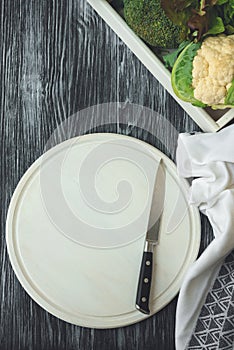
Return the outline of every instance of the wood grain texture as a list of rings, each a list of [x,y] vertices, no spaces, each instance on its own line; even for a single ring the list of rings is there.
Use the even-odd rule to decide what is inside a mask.
[[[55,350],[139,350],[174,350],[174,335],[176,298],[160,312],[143,322],[128,327],[110,330],[96,330],[73,326],[58,319],[49,314],[32,301],[20,285],[10,265],[6,249],[5,236],[5,225],[8,206],[13,192],[20,178],[28,168],[42,153],[53,130],[70,116],[82,109],[97,104],[109,102],[130,102],[146,106],[161,114],[178,132],[200,130],[196,125],[123,43],[90,7],[85,0],[44,0],[38,1],[2,0],[0,7],[0,75],[1,165],[0,169],[1,227],[0,256],[1,260],[0,299],[1,306],[0,315],[0,350],[24,350],[28,349]],[[118,120],[108,126],[108,120],[103,120],[103,126],[95,127],[95,116],[83,121],[83,125],[79,125],[80,130],[115,132],[126,134],[142,139],[158,147],[175,161],[176,137],[166,127],[159,131],[164,143],[158,142],[147,129],[158,127],[151,121],[145,120],[140,127],[133,123],[122,126]],[[201,252],[213,236],[206,218],[202,218]],[[59,142],[66,137],[61,126],[57,137]]]

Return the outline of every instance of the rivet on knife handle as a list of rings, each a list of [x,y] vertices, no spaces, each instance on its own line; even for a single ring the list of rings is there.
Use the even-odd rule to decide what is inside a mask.
[[[152,274],[153,257],[153,253],[145,251],[143,255],[141,266],[138,283],[136,302],[136,308],[143,313],[148,314],[150,314],[149,304]]]

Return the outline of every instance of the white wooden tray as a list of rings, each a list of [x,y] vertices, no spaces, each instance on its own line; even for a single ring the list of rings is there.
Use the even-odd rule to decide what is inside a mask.
[[[122,18],[112,7],[106,0],[87,0],[97,12],[126,44],[138,58],[146,67],[166,89],[173,97],[192,118],[201,128],[203,131],[216,132],[234,118],[234,109],[231,109],[225,112],[223,111],[207,111],[201,108],[195,107],[189,103],[181,101],[174,93],[170,81],[170,73],[164,66],[151,49],[133,32]]]

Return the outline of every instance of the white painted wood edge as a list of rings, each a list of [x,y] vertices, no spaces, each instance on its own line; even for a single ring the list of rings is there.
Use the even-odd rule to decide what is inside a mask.
[[[234,118],[234,111],[230,110],[217,121],[214,121],[212,118],[204,109],[196,107],[188,103],[181,100],[175,95],[171,86],[170,77],[170,73],[156,56],[140,38],[133,32],[122,18],[116,12],[106,0],[87,0],[88,2],[115,32],[120,38],[131,50],[145,66],[165,88],[179,104],[191,117],[200,127],[203,131],[210,132],[216,132]]]
[[[225,126],[225,125],[231,121],[234,117],[234,109],[231,109],[221,117],[217,122],[217,123],[220,129],[221,128]]]

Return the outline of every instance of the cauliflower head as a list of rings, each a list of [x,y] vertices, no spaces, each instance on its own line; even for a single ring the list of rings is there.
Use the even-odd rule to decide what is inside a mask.
[[[225,104],[225,98],[234,78],[234,35],[228,36],[224,35],[213,37],[209,37],[204,40],[193,61],[192,80],[192,85],[194,89],[194,97],[198,100],[210,106],[214,105]]]
[[[214,109],[234,108],[234,35],[223,35],[207,37],[203,42],[190,42],[179,55],[173,67],[171,78],[172,86],[175,93],[179,98],[196,106],[203,107],[210,106]]]

